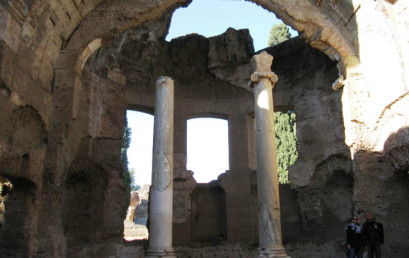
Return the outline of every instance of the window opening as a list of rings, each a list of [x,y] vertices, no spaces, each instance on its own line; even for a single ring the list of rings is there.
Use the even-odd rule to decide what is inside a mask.
[[[207,183],[213,180],[216,180],[219,175],[229,169],[229,157],[228,134],[228,121],[223,119],[209,118],[195,118],[187,121],[187,169],[193,171],[195,180],[199,183]]]
[[[128,169],[130,177],[130,184],[131,190],[130,197],[130,204],[124,224],[124,239],[129,241],[132,240],[137,240],[148,239],[149,235],[147,229],[149,188],[151,183],[152,165],[153,128],[153,123],[154,119],[153,115],[141,112],[127,110],[127,123],[131,133],[131,141],[127,150]]]

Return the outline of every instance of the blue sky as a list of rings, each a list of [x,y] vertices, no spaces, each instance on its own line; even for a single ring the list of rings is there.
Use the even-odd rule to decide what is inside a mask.
[[[277,19],[276,15],[251,2],[230,0],[194,0],[187,8],[180,8],[175,11],[172,17],[171,25],[166,40],[170,41],[171,39],[193,33],[197,33],[207,37],[218,35],[223,33],[230,27],[237,29],[249,29],[253,40],[254,46],[256,51],[267,47],[268,37],[272,26],[283,22]],[[292,36],[296,36],[297,32],[290,30]]]
[[[272,26],[281,23],[274,14],[251,2],[234,0],[194,0],[188,7],[177,9],[173,14],[168,36],[165,39],[169,41],[174,38],[194,33],[209,37],[221,34],[231,27],[237,29],[249,29],[256,51],[267,47],[268,37]],[[228,169],[228,142],[227,138],[228,126],[226,120],[214,119],[209,119],[205,122],[201,119],[193,119],[188,121],[188,134],[187,144],[188,154],[187,168],[195,172],[194,177],[199,182],[209,182]],[[153,130],[153,116],[138,112],[128,111],[128,124],[132,131],[132,141],[128,152],[129,168],[135,168],[136,183],[142,185],[151,183]],[[296,36],[297,32],[290,30],[292,36]]]

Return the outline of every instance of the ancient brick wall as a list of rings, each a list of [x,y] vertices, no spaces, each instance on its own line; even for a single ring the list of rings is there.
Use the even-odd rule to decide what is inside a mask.
[[[225,35],[210,40],[197,36],[163,43],[173,10],[189,1],[81,1],[0,1],[0,174],[21,183],[10,203],[11,213],[21,208],[29,211],[19,219],[9,220],[17,238],[6,249],[12,253],[60,257],[81,255],[88,256],[142,254],[144,247],[122,245],[121,231],[125,199],[119,159],[121,132],[124,125],[126,106],[153,108],[152,86],[157,74],[175,77],[179,90],[176,94],[178,116],[175,131],[175,175],[181,180],[174,190],[180,205],[174,229],[184,235],[176,241],[187,242],[189,229],[184,218],[189,218],[189,195],[196,185],[185,168],[186,152],[184,140],[186,119],[199,115],[210,114],[226,117],[234,130],[230,130],[231,170],[222,177],[220,185],[226,192],[227,242],[257,241],[257,218],[254,173],[254,142],[252,138],[252,95],[246,83],[251,72],[245,60],[253,54],[247,43],[219,46],[217,42],[226,37],[234,42],[248,39],[245,32],[227,31]],[[289,200],[292,208],[283,205],[283,211],[291,214],[292,220],[283,220],[283,227],[310,233],[289,235],[285,245],[292,256],[322,257],[341,252],[342,236],[335,233],[352,213],[372,212],[384,225],[387,236],[384,254],[404,258],[408,247],[406,226],[408,190],[408,86],[408,3],[404,1],[284,1],[260,1],[255,1],[300,32],[302,40],[329,56],[326,60],[320,52],[293,47],[294,41],[269,50],[276,57],[272,68],[280,78],[274,90],[276,109],[294,109],[298,119],[297,128],[300,155],[297,164],[291,168],[292,196]],[[103,218],[96,216],[98,208],[93,206],[82,215],[92,221],[94,216],[97,223],[82,231],[79,224],[74,224],[64,215],[78,197],[81,201],[79,207],[87,207],[94,200],[102,210]],[[100,252],[101,243],[73,248],[77,234],[85,238],[107,239],[108,244]],[[240,49],[234,61],[228,53],[223,59],[217,50]],[[293,62],[285,60],[284,49],[303,50],[292,55]],[[68,184],[79,173],[91,183]],[[342,90],[332,91],[331,84],[338,78]],[[97,181],[92,173],[83,171],[81,165],[102,175]],[[212,254],[231,255],[230,251],[215,249]],[[183,49],[196,50],[187,56]],[[244,214],[249,220],[237,217],[237,213]],[[176,69],[179,62],[185,64],[183,69]],[[118,59],[108,59],[113,52]],[[249,232],[248,237],[241,234],[242,230]],[[187,251],[202,253],[203,249]],[[77,210],[73,214],[83,217]],[[86,194],[77,196],[83,190]]]

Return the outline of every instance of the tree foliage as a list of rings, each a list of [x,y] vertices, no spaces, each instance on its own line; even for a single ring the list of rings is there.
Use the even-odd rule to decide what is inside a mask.
[[[141,189],[141,186],[140,185],[136,183],[135,178],[135,174],[136,172],[134,168],[130,168],[132,169],[129,169],[129,172],[131,180],[130,187],[132,191],[135,191]]]
[[[121,152],[121,159],[123,166],[123,179],[124,183],[127,187],[127,192],[139,190],[141,187],[140,185],[136,184],[135,179],[135,173],[136,173],[135,169],[131,168],[130,170],[128,167],[128,160],[127,151],[130,146],[132,133],[131,128],[128,127],[128,124],[126,120],[126,125],[124,129],[124,133],[123,138]]]
[[[132,133],[131,132],[131,128],[128,127],[128,124],[126,120],[126,124],[124,129],[124,133],[122,141],[121,155],[121,159],[123,168],[122,167],[123,173],[123,181],[127,189],[126,188],[127,195],[129,199],[128,202],[130,199],[130,195],[132,179],[128,168],[128,162],[127,151],[130,146]]]
[[[274,46],[278,44],[291,38],[291,35],[289,31],[289,27],[283,23],[280,23],[282,24],[274,25],[271,30],[268,41],[268,45],[269,47]]]
[[[290,111],[286,112],[275,112],[274,118],[275,126],[275,131],[277,151],[277,164],[279,180],[279,183],[286,184],[284,183],[289,183],[288,174],[288,170],[291,165],[294,164],[298,157],[297,146],[298,144],[296,136],[296,117],[294,111]]]

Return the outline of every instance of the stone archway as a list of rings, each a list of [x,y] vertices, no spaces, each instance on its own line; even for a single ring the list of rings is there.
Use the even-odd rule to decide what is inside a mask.
[[[146,22],[156,23],[153,33],[141,33],[138,43],[146,43],[155,38],[161,39],[164,35],[174,8],[188,4],[188,1],[120,1],[108,0],[76,1],[8,1],[0,5],[2,24],[0,31],[0,109],[7,111],[0,114],[1,123],[0,146],[3,153],[12,145],[4,132],[12,128],[9,115],[11,111],[28,105],[42,119],[41,132],[47,135],[47,141],[38,148],[30,147],[30,166],[23,158],[25,177],[32,179],[39,186],[35,191],[40,195],[39,214],[39,226],[33,237],[31,251],[62,257],[66,255],[66,237],[61,226],[63,209],[60,202],[68,169],[75,160],[83,139],[90,136],[94,138],[85,156],[100,166],[111,176],[106,188],[108,202],[116,201],[119,206],[123,201],[114,199],[120,194],[123,184],[118,172],[117,155],[120,144],[120,129],[124,123],[117,114],[124,112],[126,103],[133,97],[150,104],[150,99],[142,100],[140,96],[124,87],[124,67],[114,65],[106,69],[106,77],[88,69],[86,65],[101,48],[111,43],[133,29],[142,29]],[[381,119],[386,113],[399,114],[399,108],[394,109],[396,103],[402,104],[403,110],[407,107],[403,101],[407,96],[407,73],[405,68],[408,53],[404,51],[407,44],[407,12],[401,11],[408,5],[403,1],[368,1],[364,2],[352,1],[268,1],[260,0],[254,2],[273,12],[302,34],[303,39],[335,60],[340,61],[339,67],[341,75],[349,81],[343,83],[348,86],[342,94],[342,111],[335,105],[328,110],[344,118],[347,145],[352,149],[352,156],[365,160],[365,154],[358,151],[373,148],[373,141],[384,126]],[[373,59],[382,49],[384,58],[389,49],[399,49],[379,67]],[[385,79],[377,80],[383,73],[396,75],[384,99]],[[116,220],[105,232],[110,236],[118,235],[118,224]],[[241,129],[248,126],[244,115],[233,117]],[[112,215],[106,206],[107,217],[110,213],[115,220],[121,216],[116,213]],[[401,126],[384,132],[395,132],[408,123],[404,122]],[[183,146],[178,156],[183,164]],[[299,186],[309,182],[300,177]],[[114,92],[115,98],[107,98],[109,92]],[[361,173],[368,168],[356,166]],[[12,170],[10,174],[15,175],[22,171]],[[193,99],[190,104],[203,104]],[[244,163],[238,163],[241,167],[249,158],[243,157]],[[357,56],[361,57],[362,65],[358,64]],[[6,167],[10,167],[11,162],[6,160]],[[375,144],[381,146],[381,139]],[[244,133],[236,137],[246,137]],[[387,169],[385,165],[379,173]],[[380,34],[387,35],[379,39]],[[107,87],[95,87],[102,84]]]
[[[125,100],[131,96],[140,97],[140,91],[136,93],[127,88],[128,79],[125,75],[128,67],[117,64],[113,61],[107,60],[110,65],[105,71],[103,57],[107,55],[107,51],[114,46],[125,46],[132,43],[126,41],[128,36],[134,37],[136,44],[144,44],[142,38],[149,39],[149,35],[144,27],[159,25],[163,34],[166,26],[161,25],[165,20],[152,20],[132,29],[127,30],[122,33],[118,33],[117,38],[110,41],[106,40],[105,36],[99,37],[86,46],[77,59],[68,59],[71,63],[75,60],[74,71],[67,72],[61,69],[61,74],[57,71],[56,82],[64,82],[64,86],[55,85],[56,96],[62,96],[53,100],[57,103],[63,102],[65,98],[70,102],[69,98],[60,93],[69,89],[74,89],[71,115],[66,111],[71,119],[69,127],[78,129],[88,124],[87,133],[98,141],[100,137],[115,138],[116,129],[122,124],[114,124],[109,120],[119,113],[123,112],[124,105],[114,104],[113,100],[117,98]],[[232,242],[247,238],[234,233],[234,226],[241,223],[244,227],[254,231],[254,219],[244,223],[239,222],[244,218],[237,218],[237,220],[228,223],[228,236]],[[149,62],[153,62],[153,57],[159,58],[160,48],[153,52],[149,45],[144,46],[148,53],[153,53],[152,57],[145,59],[147,53],[135,57],[140,63],[139,69],[144,68]],[[248,110],[245,115],[235,116],[231,118],[241,129],[248,126],[247,115],[252,110]],[[252,158],[247,157],[238,161],[237,168],[245,179],[250,180],[250,176],[245,169],[247,160]],[[74,52],[68,52],[79,42],[83,42],[83,38],[75,40],[75,34],[64,50],[71,56]],[[234,175],[232,178],[226,177],[224,184],[229,188],[233,188],[229,181],[234,182]],[[77,80],[69,82],[59,79],[66,76],[68,77],[75,76]],[[235,198],[244,198],[244,192],[238,197],[231,193],[238,190],[229,189],[229,195]],[[60,130],[64,128],[59,119],[52,121]],[[230,198],[228,212],[232,214],[234,201]],[[115,90],[117,94],[112,100],[106,92]],[[181,81],[186,82],[198,74],[185,76]],[[230,95],[216,88],[219,96]],[[245,200],[251,207],[251,201],[256,196],[251,196]],[[108,123],[114,131],[103,124],[104,119],[108,119]],[[159,68],[152,73],[157,75],[165,70]],[[143,100],[137,104],[143,104],[152,100],[148,96],[147,100]],[[152,76],[145,81],[149,90],[149,83]],[[89,104],[85,101],[87,96],[92,100]],[[67,135],[73,139],[80,136]],[[205,48],[207,43],[198,46]],[[247,53],[246,58],[250,57],[252,53]],[[143,84],[141,79],[136,85]],[[62,61],[69,56],[62,56]],[[239,96],[245,93],[234,93]],[[253,233],[248,238],[253,239]],[[81,35],[81,31],[77,31],[78,35]],[[198,104],[196,100],[191,103]],[[58,128],[53,130],[58,133]],[[119,102],[123,104],[128,101]],[[236,229],[237,233],[241,230]]]

